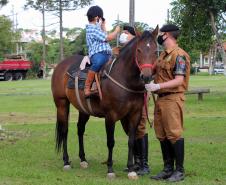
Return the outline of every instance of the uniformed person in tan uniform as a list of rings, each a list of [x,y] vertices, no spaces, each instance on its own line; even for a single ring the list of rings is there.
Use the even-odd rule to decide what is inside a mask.
[[[147,114],[145,108],[145,106],[143,106],[142,115],[140,122],[137,129],[135,142],[134,145],[134,152],[135,170],[137,171],[138,175],[144,175],[150,173],[150,171],[148,161],[148,136],[146,126],[147,118]],[[133,39],[136,35],[136,33],[134,27],[125,25],[121,34],[120,33],[119,41],[123,48],[131,39]],[[116,57],[119,55],[121,47],[117,47],[112,49],[114,57],[115,56]],[[147,100],[148,102],[148,98],[147,96]]]
[[[177,45],[177,39],[180,33],[179,28],[175,25],[171,24],[167,24],[160,29],[160,33],[157,40],[159,44],[164,47],[164,51],[160,55],[156,63],[155,68],[155,73],[154,82],[145,85],[147,91],[155,92],[158,96],[155,107],[154,114],[154,127],[156,135],[160,142],[161,147],[164,166],[163,170],[155,176],[150,178],[158,180],[165,179],[172,182],[179,181],[184,179],[184,169],[183,165],[184,159],[184,138],[182,137],[183,127],[183,110],[185,98],[184,93],[187,89],[189,80],[190,72],[190,58],[188,54],[182,49]],[[175,163],[175,169],[174,166],[174,161]]]

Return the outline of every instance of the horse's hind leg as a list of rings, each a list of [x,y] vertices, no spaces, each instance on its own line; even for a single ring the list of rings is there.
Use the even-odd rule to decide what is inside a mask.
[[[77,131],[79,143],[79,155],[81,162],[80,161],[80,166],[83,168],[87,168],[88,166],[88,165],[87,161],[85,157],[84,146],[83,138],[85,130],[85,128],[86,124],[89,119],[90,116],[81,112],[79,112],[79,116],[77,126]]]
[[[56,131],[56,148],[58,152],[61,150],[62,144],[63,146],[63,153],[64,169],[70,169],[70,165],[69,158],[67,150],[67,146],[68,128],[68,124],[69,106],[70,104],[68,100],[66,99],[57,99],[59,100],[55,101],[57,109],[57,114]]]

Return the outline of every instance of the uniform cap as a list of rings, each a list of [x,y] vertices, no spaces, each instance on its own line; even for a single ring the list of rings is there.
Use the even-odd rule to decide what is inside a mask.
[[[135,30],[134,27],[126,25],[124,27],[123,25],[123,30],[125,30],[129,32],[131,34],[135,36],[136,36]]]
[[[163,25],[160,29],[161,32],[167,32],[178,31],[179,29],[179,27],[173,24],[165,24],[167,25]]]

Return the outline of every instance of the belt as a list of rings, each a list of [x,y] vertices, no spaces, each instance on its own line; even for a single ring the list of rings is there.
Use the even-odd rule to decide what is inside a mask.
[[[168,92],[159,94],[158,95],[159,98],[167,96],[172,94],[176,94],[178,92]]]

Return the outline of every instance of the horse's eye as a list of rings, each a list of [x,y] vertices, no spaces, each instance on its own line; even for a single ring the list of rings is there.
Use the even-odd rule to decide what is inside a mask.
[[[138,53],[142,53],[141,49],[139,47],[137,50]]]

